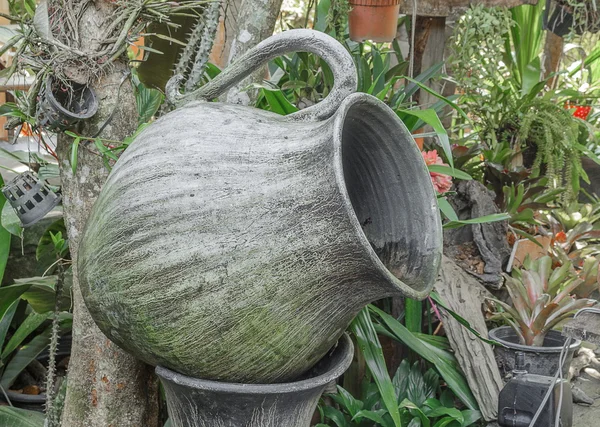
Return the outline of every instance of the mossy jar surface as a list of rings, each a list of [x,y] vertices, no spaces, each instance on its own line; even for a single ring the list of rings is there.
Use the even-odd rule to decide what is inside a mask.
[[[423,299],[433,287],[441,256],[441,226],[434,192],[427,169],[415,142],[394,112],[377,99],[365,94],[338,95],[339,103],[328,118],[321,114],[285,117],[248,107],[208,102],[192,102],[162,117],[141,133],[116,164],[95,205],[80,245],[78,266],[82,292],[94,320],[110,339],[145,361],[197,378],[246,383],[269,383],[293,380],[313,366],[336,342],[354,316],[367,303],[394,294]],[[317,39],[337,44],[321,33]]]

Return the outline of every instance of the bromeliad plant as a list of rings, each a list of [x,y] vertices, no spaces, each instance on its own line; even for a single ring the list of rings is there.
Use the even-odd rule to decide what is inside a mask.
[[[568,264],[554,268],[551,256],[546,256],[534,261],[527,258],[522,269],[514,269],[511,276],[505,275],[506,288],[512,301],[512,306],[496,299],[492,300],[505,310],[499,313],[515,331],[521,344],[532,346],[542,346],[547,333],[561,321],[572,315],[576,310],[596,304],[596,300],[588,299],[575,299],[572,294],[584,283],[573,270],[572,266]]]

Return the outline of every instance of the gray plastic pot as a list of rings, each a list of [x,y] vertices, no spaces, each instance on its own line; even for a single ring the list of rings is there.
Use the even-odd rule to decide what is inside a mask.
[[[94,207],[79,247],[78,266],[81,289],[89,311],[101,330],[120,346],[150,364],[159,365],[196,378],[245,383],[273,383],[293,380],[311,368],[336,342],[356,314],[368,303],[394,294],[423,299],[433,286],[441,259],[442,233],[436,197],[428,170],[411,135],[393,111],[375,97],[352,92],[356,89],[356,71],[349,53],[332,37],[310,30],[290,30],[267,39],[200,90],[199,97],[210,100],[273,57],[292,51],[310,51],[321,55],[330,65],[336,81],[331,93],[322,102],[286,117],[249,107],[202,101],[190,102],[152,123],[136,138],[115,165]]]
[[[560,354],[567,338],[562,336],[558,331],[552,330],[546,335],[543,347],[526,346],[520,344],[516,333],[510,326],[503,326],[489,331],[489,338],[502,344],[506,347],[496,346],[494,349],[495,356],[501,373],[504,376],[511,374],[515,366],[515,358],[517,352],[523,352],[525,357],[525,369],[528,373],[547,376],[554,376],[558,370]],[[563,374],[566,378],[575,351],[581,346],[581,341],[574,339],[568,349],[567,357],[563,366]]]
[[[207,426],[222,427],[308,427],[319,399],[327,384],[339,377],[349,367],[354,353],[352,340],[344,333],[336,347],[324,358],[303,378],[291,383],[273,384],[238,384],[215,382],[188,377],[159,366],[155,369],[165,390],[169,415],[173,427],[203,427]]]

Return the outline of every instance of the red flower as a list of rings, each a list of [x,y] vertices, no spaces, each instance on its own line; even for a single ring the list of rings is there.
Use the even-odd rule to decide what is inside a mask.
[[[568,102],[566,102],[564,106],[565,109],[574,109],[573,116],[579,118],[583,120],[586,120],[590,113],[592,109],[592,107],[590,106],[586,106],[576,105],[572,103]]]
[[[440,194],[444,193],[450,190],[452,184],[452,180],[450,176],[434,172],[430,172],[431,179],[434,187],[436,191]],[[447,166],[438,155],[436,150],[426,152],[422,152],[423,157],[427,165],[442,165]]]

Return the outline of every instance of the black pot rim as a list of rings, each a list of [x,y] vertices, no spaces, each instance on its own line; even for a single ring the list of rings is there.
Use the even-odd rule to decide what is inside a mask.
[[[508,341],[498,336],[498,332],[509,330],[516,338],[517,336],[516,332],[509,326],[502,326],[488,331],[489,339],[496,341],[508,348],[531,353],[558,353],[562,352],[563,346],[549,347],[528,346]],[[572,344],[569,347],[569,351],[573,351],[577,349],[581,346],[581,340],[574,339]],[[557,338],[563,338],[565,342],[568,338],[564,337],[557,331],[552,330],[547,333],[549,334],[558,335]]]
[[[332,353],[325,356],[325,358],[332,358],[331,368],[326,372],[314,377],[294,382],[270,384],[256,384],[228,383],[210,380],[204,380],[187,376],[168,369],[161,366],[156,366],[156,374],[163,379],[186,387],[214,392],[220,392],[230,394],[277,394],[296,393],[321,387],[341,376],[349,368],[354,356],[354,347],[352,342],[348,335],[344,333],[338,342],[337,346]]]
[[[37,395],[18,393],[9,389],[10,390],[6,390],[6,393],[11,402],[13,401],[21,403],[39,403],[43,404],[46,400],[46,394],[44,393]],[[0,393],[0,397],[4,400],[4,395]]]
[[[91,96],[91,104],[87,112],[83,114],[78,114],[66,109],[61,103],[57,101],[52,91],[52,86],[53,79],[51,75],[49,75],[46,80],[45,85],[46,85],[45,94],[48,100],[56,110],[57,110],[62,114],[72,119],[81,120],[89,119],[95,115],[98,109],[98,102],[95,91],[89,86],[84,85],[85,89],[84,90],[89,92]]]

